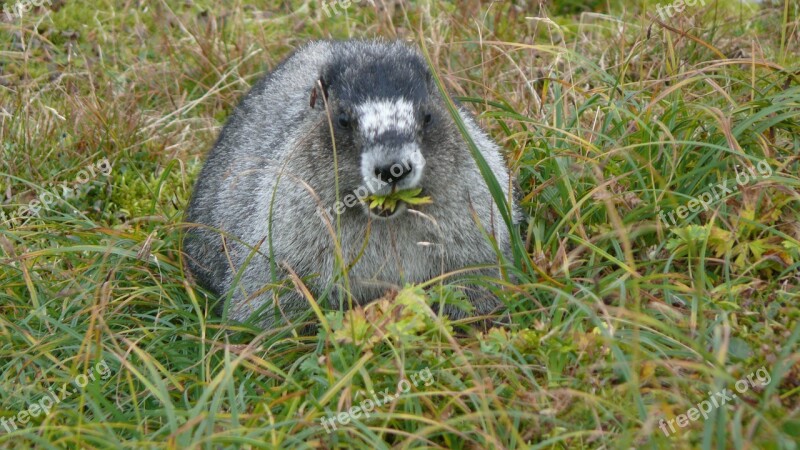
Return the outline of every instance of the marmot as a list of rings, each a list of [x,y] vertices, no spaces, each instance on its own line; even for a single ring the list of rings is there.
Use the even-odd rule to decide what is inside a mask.
[[[498,256],[488,234],[506,257],[510,256],[510,236],[468,147],[448,110],[420,51],[400,42],[350,40],[311,42],[293,53],[247,93],[223,128],[200,173],[186,215],[186,221],[199,225],[188,230],[184,244],[188,268],[200,285],[218,295],[231,295],[230,318],[241,321],[256,313],[262,326],[268,329],[311,309],[291,283],[275,285],[292,273],[299,276],[317,298],[327,292],[330,307],[338,307],[339,302],[364,304],[408,283],[420,283],[445,273],[477,265],[494,264],[494,269],[483,269],[478,273],[499,276]],[[516,222],[520,213],[509,195],[510,175],[497,146],[479,127],[471,114],[459,107],[461,119],[502,187]],[[433,203],[413,207],[400,201],[393,211],[369,207],[365,194],[417,188]],[[443,312],[453,318],[491,313],[502,303],[484,289],[462,287],[474,308],[470,313],[448,305]],[[347,284],[341,276],[343,266],[348,274]],[[338,250],[343,256],[343,263],[337,264]]]

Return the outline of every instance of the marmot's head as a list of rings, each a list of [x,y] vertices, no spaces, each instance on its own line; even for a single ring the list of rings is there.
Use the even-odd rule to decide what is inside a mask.
[[[325,115],[325,129],[329,128],[324,104],[326,100],[334,134],[339,166],[359,170],[340,171],[340,182],[344,193],[354,193],[359,197],[374,193],[383,195],[395,190],[422,188],[425,196],[431,183],[426,183],[426,161],[440,149],[447,134],[443,127],[451,127],[451,120],[424,59],[416,50],[399,43],[385,44],[363,43],[335,51],[330,63],[323,67],[317,85],[311,91],[311,106]],[[387,218],[402,214],[407,207],[401,202],[392,213],[371,211],[365,206],[359,208],[374,217]]]

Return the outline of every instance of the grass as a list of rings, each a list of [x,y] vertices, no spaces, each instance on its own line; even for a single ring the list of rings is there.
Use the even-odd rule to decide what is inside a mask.
[[[422,192],[421,188],[416,189],[393,190],[385,195],[377,194],[373,194],[365,197],[365,203],[370,209],[379,208],[380,211],[394,212],[397,206],[398,202],[404,202],[411,206],[433,203],[433,200],[427,196],[419,196]]]
[[[0,204],[4,215],[0,236],[0,418],[16,417],[18,430],[0,428],[0,447],[15,448],[417,448],[612,448],[795,449],[800,438],[800,308],[800,40],[798,3],[787,0],[753,5],[707,1],[665,20],[657,19],[654,2],[567,2],[545,7],[533,2],[361,2],[326,17],[317,2],[127,2],[58,1],[0,24]],[[516,229],[515,258],[504,265],[505,280],[486,280],[506,302],[509,323],[484,332],[433,315],[440,303],[461,301],[448,280],[434,280],[351,312],[320,311],[317,334],[304,337],[288,327],[264,332],[251,324],[225,323],[210,310],[219,301],[196,288],[181,269],[182,214],[202,160],[228,114],[250,85],[294,48],[311,38],[378,36],[405,38],[423,45],[452,97],[473,110],[502,147],[521,188],[525,221]],[[359,406],[372,391],[398,393],[398,382],[429,368],[432,377],[362,418],[327,433],[320,420]],[[673,420],[725,388],[739,397],[666,436],[659,421]],[[22,425],[19,413],[70,382],[75,391]],[[735,383],[762,368],[770,380],[735,393]],[[79,175],[105,158],[111,163],[111,174]],[[103,362],[109,371],[75,387],[76,377],[97,373]],[[48,206],[30,217],[26,211],[46,199]],[[714,196],[705,209],[695,200]]]

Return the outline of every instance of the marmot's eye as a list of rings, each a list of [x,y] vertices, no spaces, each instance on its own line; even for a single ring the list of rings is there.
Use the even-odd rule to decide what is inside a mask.
[[[351,124],[351,120],[349,116],[347,114],[341,113],[337,118],[337,123],[340,128],[345,129],[350,128]]]
[[[430,113],[426,113],[423,121],[424,126],[426,126],[430,125],[433,119],[432,114]]]

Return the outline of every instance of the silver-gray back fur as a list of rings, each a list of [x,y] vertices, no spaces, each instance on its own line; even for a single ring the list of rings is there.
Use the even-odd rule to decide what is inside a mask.
[[[221,296],[234,289],[230,310],[232,319],[243,320],[256,311],[265,312],[259,320],[266,329],[275,325],[272,305],[279,304],[279,316],[290,318],[309,309],[307,302],[293,288],[274,301],[269,261],[270,247],[279,271],[278,279],[286,278],[288,268],[304,279],[313,294],[320,295],[332,282],[336,273],[334,235],[338,218],[341,229],[340,244],[347,266],[363,252],[349,271],[349,289],[355,301],[362,304],[382,296],[388,289],[419,282],[472,265],[497,264],[498,258],[484,232],[492,234],[503,254],[510,255],[509,234],[472,156],[449,114],[418,51],[398,42],[360,41],[316,41],[303,46],[251,89],[230,117],[200,173],[185,221],[204,225],[189,231],[184,246],[190,271],[201,285]],[[335,210],[337,196],[330,122],[335,136],[340,200],[364,186],[380,165],[413,161],[409,176],[397,183],[399,188],[421,187],[434,203],[405,210],[390,219],[375,218],[361,204]],[[482,131],[468,112],[461,110],[461,117],[507,196],[511,182],[497,145]],[[480,289],[465,289],[475,309],[474,314],[486,314],[499,307],[499,300]],[[237,286],[233,286],[235,276],[257,244],[262,243],[245,269]],[[345,285],[339,280],[331,297],[334,307]],[[453,318],[465,315],[460,310],[446,309]],[[216,229],[227,235],[224,243]],[[497,269],[482,271],[497,276]]]

